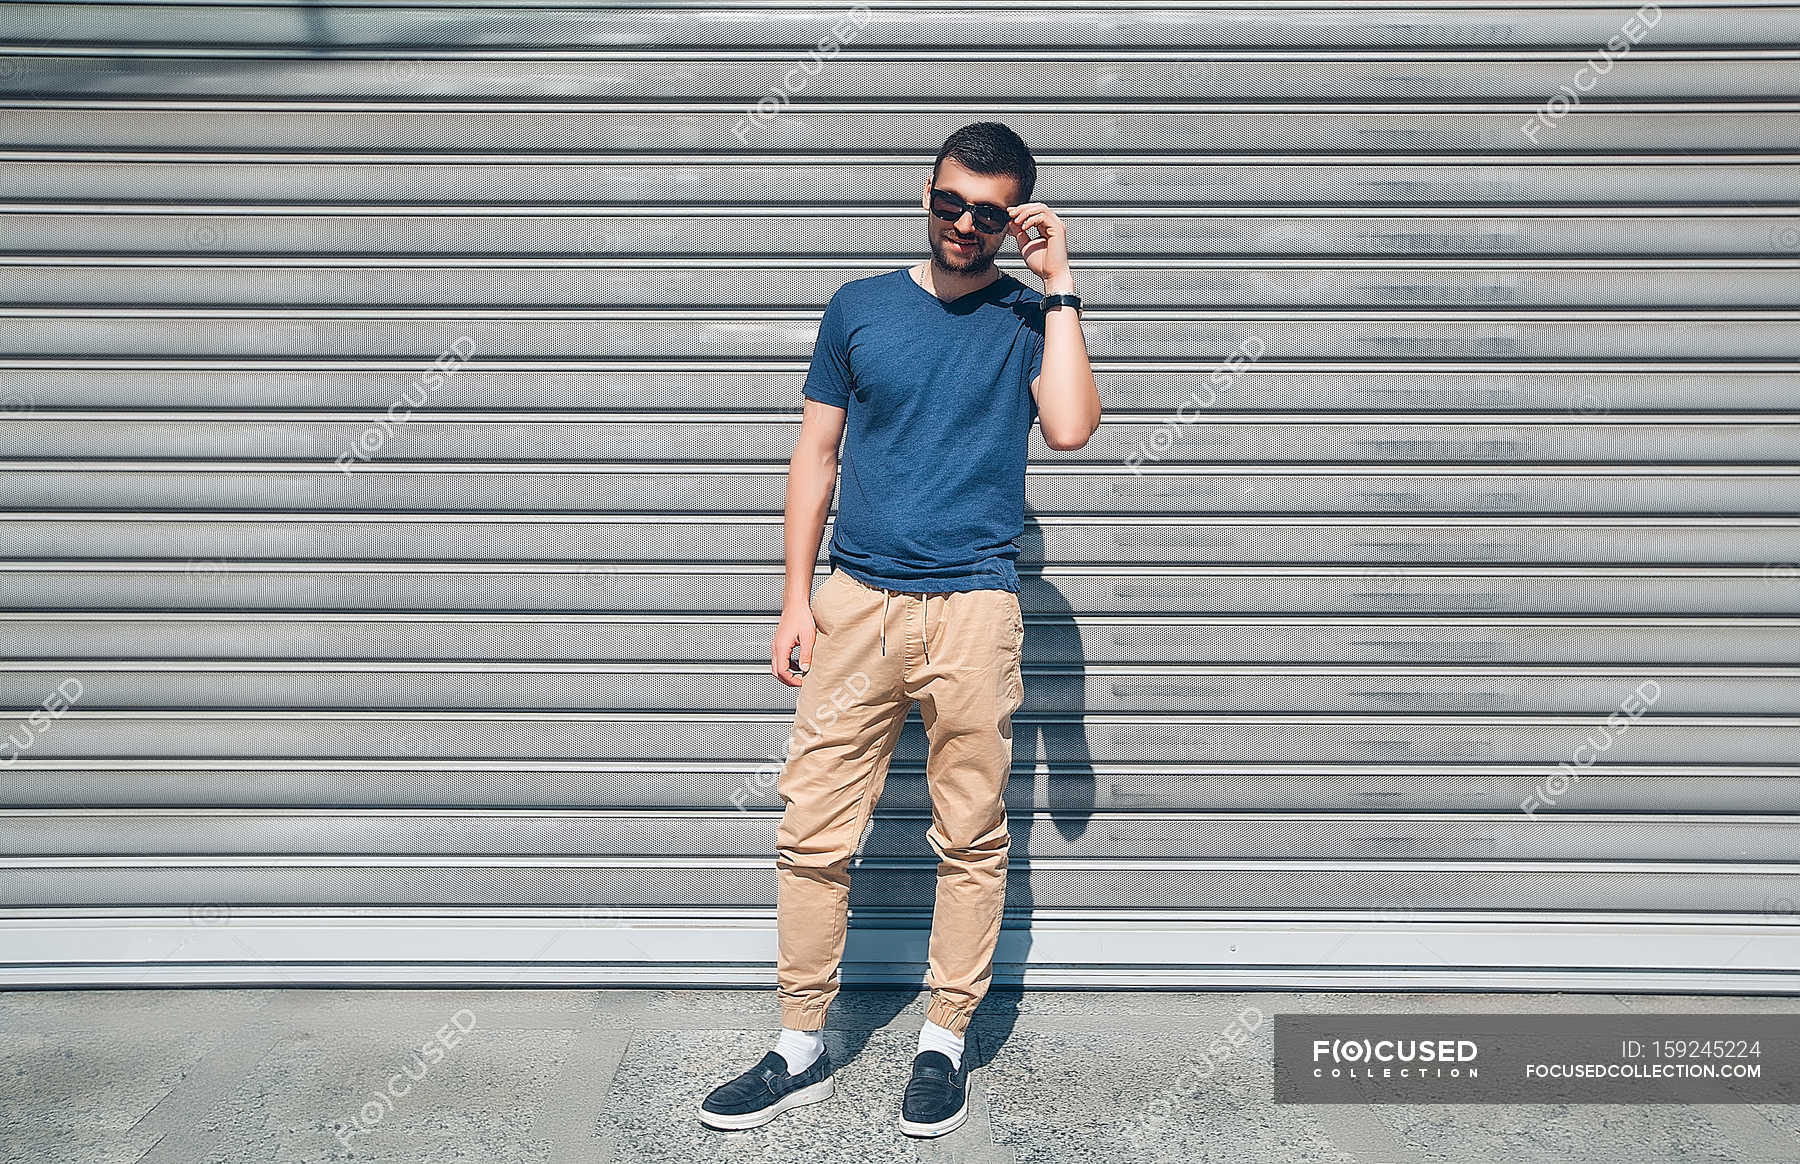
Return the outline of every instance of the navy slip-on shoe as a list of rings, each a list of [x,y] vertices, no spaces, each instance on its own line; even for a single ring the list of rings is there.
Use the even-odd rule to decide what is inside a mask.
[[[833,1097],[832,1067],[828,1051],[823,1051],[814,1063],[798,1074],[789,1074],[786,1060],[777,1051],[770,1051],[750,1070],[713,1090],[700,1104],[699,1119],[703,1124],[720,1130],[743,1130],[767,1123],[788,1110]]]
[[[919,1053],[914,1059],[912,1073],[903,1095],[900,1129],[909,1136],[932,1137],[944,1135],[962,1125],[968,1114],[968,1081],[966,1069],[953,1067],[948,1057],[934,1049]]]

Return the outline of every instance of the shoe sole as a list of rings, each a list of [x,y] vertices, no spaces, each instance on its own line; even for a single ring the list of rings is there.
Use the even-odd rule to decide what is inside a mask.
[[[831,1098],[835,1092],[833,1077],[827,1076],[824,1080],[789,1093],[763,1109],[734,1115],[710,1112],[701,1107],[699,1115],[700,1122],[714,1129],[732,1131],[749,1129],[768,1123],[787,1111]]]
[[[902,1117],[899,1122],[900,1129],[906,1135],[919,1138],[930,1138],[944,1135],[961,1126],[967,1119],[969,1106],[966,1095],[964,1103],[955,1115],[938,1122],[927,1124],[910,1121]]]

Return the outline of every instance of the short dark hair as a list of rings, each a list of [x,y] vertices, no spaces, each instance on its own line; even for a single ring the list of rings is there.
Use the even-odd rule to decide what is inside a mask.
[[[977,122],[958,129],[944,142],[934,163],[933,172],[934,184],[944,157],[953,157],[959,164],[976,173],[1010,175],[1017,180],[1020,188],[1019,202],[1029,201],[1035,185],[1036,162],[1020,136],[1000,122]]]

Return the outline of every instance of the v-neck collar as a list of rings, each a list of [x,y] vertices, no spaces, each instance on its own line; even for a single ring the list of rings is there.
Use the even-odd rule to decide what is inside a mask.
[[[976,297],[990,294],[1001,284],[1007,281],[1008,275],[1003,271],[993,280],[979,288],[966,293],[952,300],[944,300],[918,282],[910,266],[899,270],[899,275],[923,297],[947,309],[953,308]]]

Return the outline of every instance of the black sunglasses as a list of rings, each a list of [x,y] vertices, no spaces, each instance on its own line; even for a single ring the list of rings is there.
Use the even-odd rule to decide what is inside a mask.
[[[971,204],[956,193],[934,186],[931,190],[931,211],[938,218],[947,222],[957,222],[965,211],[971,212],[974,224],[979,231],[985,234],[993,234],[1003,229],[1011,220],[1011,216],[1005,208],[986,203]]]

